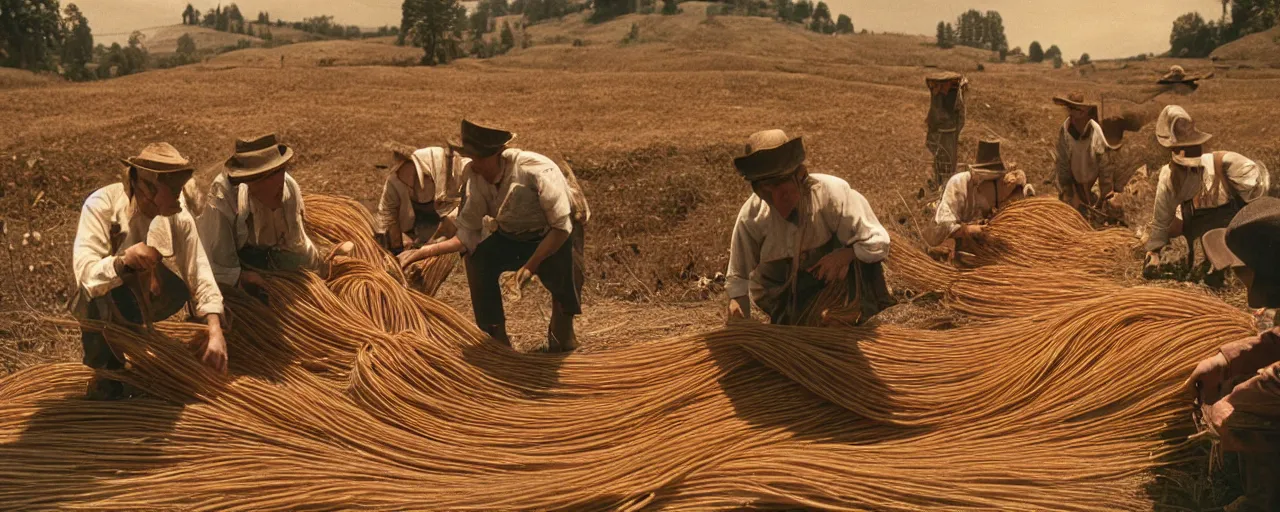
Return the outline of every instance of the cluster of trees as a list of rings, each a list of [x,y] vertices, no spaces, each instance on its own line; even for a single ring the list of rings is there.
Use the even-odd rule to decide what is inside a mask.
[[[404,0],[402,4],[402,20],[400,30],[400,43],[408,43],[423,49],[424,55],[420,62],[425,65],[433,65],[447,63],[463,55],[462,46],[462,35],[469,22],[466,10],[457,0]]]
[[[852,21],[847,15],[841,14],[833,21],[830,9],[824,1],[818,1],[816,5],[810,0],[801,0],[794,2],[790,0],[774,0],[774,5],[777,17],[782,20],[802,24],[815,32],[827,34],[851,34],[855,30]]]
[[[187,4],[182,14],[182,24],[193,26],[201,26],[223,32],[255,36],[269,41],[272,37],[270,31],[269,13],[259,12],[256,17],[258,26],[256,30],[253,22],[248,21],[235,3],[231,3],[225,9],[220,5],[210,9],[202,15],[192,4]]]
[[[73,2],[63,9],[57,0],[0,0],[0,65],[40,72],[56,72],[71,80],[82,81],[134,73],[146,69],[148,57],[141,32],[132,33],[125,47],[116,42],[109,47],[94,43],[92,32],[87,19]]]
[[[1220,19],[1206,21],[1199,13],[1193,12],[1182,15],[1173,22],[1170,38],[1170,55],[1176,57],[1206,57],[1219,46],[1251,34],[1268,30],[1280,23],[1280,0],[1222,0],[1222,14]]]
[[[1000,52],[1002,60],[1009,50],[1008,42],[1005,32],[1001,15],[997,11],[991,10],[983,13],[975,9],[970,9],[958,17],[954,25],[949,22],[939,21],[936,30],[936,37],[937,45],[942,48],[951,48],[958,45]]]
[[[1060,68],[1063,64],[1063,59],[1062,52],[1057,45],[1051,45],[1048,50],[1044,50],[1040,42],[1034,40],[1029,47],[1028,52],[1028,60],[1033,63],[1040,63],[1048,60],[1052,62],[1055,68]],[[1084,63],[1088,63],[1088,53],[1081,56]]]

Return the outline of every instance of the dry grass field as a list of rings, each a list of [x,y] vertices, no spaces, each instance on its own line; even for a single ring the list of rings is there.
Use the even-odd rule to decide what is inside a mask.
[[[118,178],[119,160],[153,141],[169,141],[197,163],[205,184],[232,152],[233,138],[275,131],[298,152],[291,172],[307,191],[376,199],[386,158],[378,146],[389,139],[420,146],[442,144],[464,117],[517,131],[520,147],[568,159],[581,180],[594,212],[586,243],[589,269],[586,311],[578,326],[588,349],[711,329],[719,322],[724,293],[697,287],[698,279],[724,271],[733,218],[750,188],[733,173],[731,161],[750,132],[774,127],[805,137],[811,170],[840,176],[864,193],[901,243],[913,243],[929,197],[916,199],[930,169],[923,124],[929,100],[923,77],[942,70],[963,72],[971,81],[968,124],[961,140],[961,162],[972,156],[979,138],[1002,138],[1006,158],[1025,170],[1042,193],[1055,194],[1051,178],[1053,139],[1066,114],[1049,99],[1073,90],[1107,98],[1104,108],[1136,108],[1132,102],[1181,103],[1214,138],[1212,148],[1238,151],[1280,170],[1280,130],[1273,122],[1280,109],[1280,71],[1258,64],[1276,53],[1271,34],[1259,34],[1219,49],[1216,76],[1191,95],[1152,95],[1152,82],[1174,62],[1197,74],[1215,67],[1209,60],[1105,61],[1081,68],[995,63],[987,52],[964,48],[938,50],[925,37],[885,34],[827,37],[763,18],[705,16],[705,5],[691,1],[679,16],[633,15],[591,26],[579,15],[526,28],[535,45],[486,61],[467,59],[440,68],[413,67],[420,51],[378,41],[319,41],[225,53],[202,64],[76,85],[0,69],[0,182],[0,376],[35,363],[79,360],[77,336],[50,326],[39,317],[62,314],[71,280],[71,245],[81,202],[92,191]],[[522,346],[535,342],[545,322],[536,300],[513,306],[509,314]],[[1164,161],[1149,127],[1124,139],[1135,164],[1157,170]],[[456,272],[440,295],[469,316],[464,279]],[[633,22],[640,26],[639,43],[620,43]],[[1149,205],[1131,212],[1134,226],[1149,220]],[[153,36],[148,45],[168,44],[166,37]],[[39,231],[39,243],[23,236]]]

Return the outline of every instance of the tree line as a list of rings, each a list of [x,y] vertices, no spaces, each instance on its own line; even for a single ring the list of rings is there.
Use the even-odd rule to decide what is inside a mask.
[[[1001,53],[1002,59],[1009,51],[1008,41],[1005,32],[1002,16],[996,10],[989,10],[985,14],[975,9],[970,9],[958,17],[955,24],[944,21],[939,21],[936,28],[936,44],[942,48],[951,48],[957,45],[982,49]]]
[[[397,35],[399,30],[392,26],[379,27],[376,31],[364,32],[356,25],[343,25],[335,22],[334,16],[323,15],[308,17],[300,21],[290,22],[280,19],[272,21],[270,13],[266,11],[258,12],[254,21],[249,21],[243,14],[237,4],[232,3],[225,7],[220,4],[203,13],[188,3],[182,14],[182,24],[210,28],[218,31],[257,37],[266,41],[273,41],[272,27],[287,27],[328,38],[347,39],[359,39],[365,37],[377,37]]]
[[[1207,57],[1219,46],[1251,34],[1268,30],[1280,23],[1280,0],[1221,0],[1222,12],[1219,20],[1205,20],[1203,16],[1197,12],[1186,13],[1174,20],[1170,35],[1170,56],[1194,58]]]
[[[147,68],[149,59],[142,34],[136,31],[131,34],[125,46],[115,42],[109,47],[94,43],[91,27],[80,9],[73,2],[62,8],[57,0],[0,0],[0,55],[0,66],[24,69],[39,72],[55,72],[74,82],[136,73]]]

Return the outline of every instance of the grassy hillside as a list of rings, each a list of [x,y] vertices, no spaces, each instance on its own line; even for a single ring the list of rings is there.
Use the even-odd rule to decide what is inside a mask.
[[[1252,61],[1265,66],[1280,67],[1280,26],[1266,31],[1252,34],[1217,48],[1211,55],[1215,58],[1225,60]]]
[[[260,45],[264,42],[256,37],[217,31],[206,27],[182,25],[173,25],[143,32],[147,49],[151,54],[163,54],[176,52],[178,40],[185,34],[189,34],[195,42],[197,50],[209,50],[218,49],[230,46],[234,47],[241,40],[248,40],[254,45]]]

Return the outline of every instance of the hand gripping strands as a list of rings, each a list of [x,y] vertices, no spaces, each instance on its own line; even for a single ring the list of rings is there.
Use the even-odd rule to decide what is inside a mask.
[[[207,372],[180,342],[202,333],[199,326],[161,323],[155,334],[104,325],[109,339],[124,353],[130,368],[115,375],[151,396],[112,403],[81,400],[89,370],[70,364],[37,366],[0,379],[0,508],[278,510],[298,508],[396,510],[612,510],[794,508],[841,510],[1127,510],[1152,508],[1151,469],[1190,456],[1180,439],[1193,432],[1189,402],[1178,392],[1189,366],[1222,343],[1250,333],[1250,318],[1211,297],[1172,290],[1108,288],[1074,300],[1039,305],[1029,296],[1025,312],[944,332],[889,326],[847,329],[784,328],[752,325],[581,354],[519,354],[481,337],[463,316],[425,295],[401,287],[375,263],[360,259],[339,262],[328,285],[309,274],[269,274],[270,307],[230,293],[230,377]],[[1010,273],[1006,279],[1019,282],[1034,274]]]

